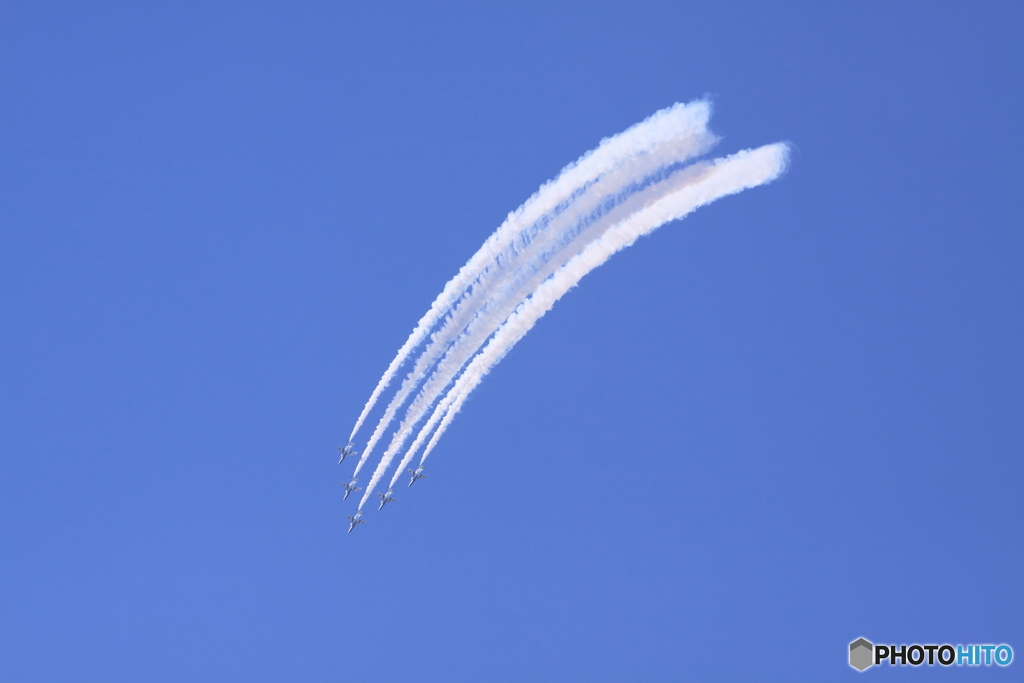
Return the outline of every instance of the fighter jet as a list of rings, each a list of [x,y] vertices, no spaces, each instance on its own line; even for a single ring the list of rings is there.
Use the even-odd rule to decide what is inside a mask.
[[[357,486],[358,479],[354,479],[348,483],[343,483],[343,485],[345,492],[343,499],[344,500],[348,498],[350,494],[362,490],[362,487]]]
[[[355,515],[349,515],[348,518],[350,521],[350,526],[347,533],[351,533],[354,528],[359,525],[365,523],[365,520],[361,519],[363,514],[362,510],[358,510]]]
[[[424,466],[421,465],[414,470],[410,468],[407,470],[411,477],[408,486],[412,486],[413,483],[418,480],[426,477],[427,475],[423,474]]]
[[[339,464],[343,463],[346,458],[353,455],[356,455],[356,451],[354,449],[355,443],[351,441],[344,447],[340,446],[338,448],[340,455]]]
[[[382,499],[380,505],[378,509],[380,510],[387,504],[396,500],[395,498],[391,497],[391,494],[394,493],[393,489],[389,489],[384,493],[380,493],[376,494]]]

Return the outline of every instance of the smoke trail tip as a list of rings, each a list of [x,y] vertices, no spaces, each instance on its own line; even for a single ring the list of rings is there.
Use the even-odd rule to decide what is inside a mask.
[[[776,181],[783,177],[788,171],[790,163],[791,145],[786,142],[778,142],[763,146],[751,151],[760,153],[764,156],[766,163],[774,166],[774,170],[764,182],[767,183]]]
[[[714,165],[733,164],[738,163],[746,167],[754,176],[751,180],[752,184],[748,184],[740,189],[745,189],[759,185],[770,183],[782,177],[788,169],[790,154],[790,145],[785,142],[778,142],[751,149],[745,149],[714,161]]]
[[[778,160],[779,170],[777,174],[772,180],[777,180],[782,178],[789,170],[794,145],[789,141],[781,141],[765,146],[774,150]]]
[[[705,129],[712,113],[713,107],[712,102],[705,97],[686,103],[677,102],[656,112],[618,134],[602,140],[602,144],[615,137],[624,136],[639,129],[653,128],[661,124],[668,124],[679,128],[687,133]]]

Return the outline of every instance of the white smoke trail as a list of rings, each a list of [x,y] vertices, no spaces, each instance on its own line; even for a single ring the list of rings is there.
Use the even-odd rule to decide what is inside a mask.
[[[489,313],[482,312],[448,350],[444,358],[427,380],[409,409],[372,475],[371,481],[377,482],[436,399],[464,366],[516,307],[550,275],[563,266],[587,244],[613,226],[657,199],[690,183],[698,182],[704,173],[705,163],[683,168],[683,163],[666,156],[659,150],[660,167],[653,173],[649,173],[654,166],[647,160],[640,164],[626,164],[616,186],[606,186],[604,207],[593,201],[590,225],[575,236],[562,239],[555,249],[557,255],[535,268],[531,276],[518,287],[504,287],[484,308],[494,307]],[[402,472],[404,465],[396,471],[396,476]]]
[[[433,329],[461,299],[476,298],[472,296],[479,289],[481,299],[490,291],[481,281],[489,270],[496,274],[510,264],[502,262],[502,255],[516,256],[515,240],[580,190],[627,160],[674,141],[691,147],[690,155],[700,153],[712,143],[714,138],[705,131],[711,105],[706,101],[697,101],[686,105],[677,104],[656,113],[644,121],[611,138],[604,139],[598,147],[564,169],[556,179],[544,185],[505,221],[470,260],[446,286],[420,321],[381,378],[352,430],[350,441],[355,437],[369,413],[400,367]],[[436,346],[424,354],[388,407],[361,455],[354,474],[358,473],[394,415],[412,390],[423,378],[424,373],[436,360],[439,353],[451,340],[451,335],[462,333],[457,321],[454,326],[443,327],[449,334],[435,334]],[[474,305],[464,309],[473,313]]]
[[[377,469],[389,467],[394,454],[402,447],[416,425],[445,388],[496,329],[539,284],[564,264],[584,246],[620,220],[676,186],[692,181],[694,167],[674,169],[691,156],[691,150],[669,149],[674,154],[666,157],[663,150],[658,150],[658,165],[647,158],[636,164],[626,164],[615,172],[616,183],[607,183],[600,193],[584,205],[592,214],[603,211],[584,228],[577,231],[563,230],[545,244],[551,252],[524,266],[506,279],[514,281],[504,286],[482,307],[460,336],[450,345],[441,361],[429,376],[410,406]],[[651,186],[636,190],[637,183],[647,177],[656,177],[670,175],[668,180],[662,179]],[[576,215],[573,219],[578,223],[589,217]],[[602,200],[612,208],[598,206]],[[677,160],[670,162],[678,154]]]
[[[406,455],[396,474],[394,481],[411,459],[427,433],[441,420],[421,458],[421,464],[425,461],[470,393],[484,377],[557,301],[588,273],[605,262],[616,252],[631,245],[639,238],[666,223],[683,217],[697,208],[723,197],[774,180],[785,170],[788,159],[788,147],[780,142],[753,150],[745,150],[703,166],[704,172],[698,182],[691,183],[652,203],[621,222],[589,244],[552,277],[544,282],[537,290],[502,326],[480,354],[476,356],[448,394],[440,403]],[[368,486],[364,502],[380,478],[375,476]]]

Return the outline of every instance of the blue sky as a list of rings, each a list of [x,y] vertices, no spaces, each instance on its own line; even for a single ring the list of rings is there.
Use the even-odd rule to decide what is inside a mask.
[[[898,669],[857,673],[845,663],[849,641],[1009,643],[1024,654],[1024,547],[1024,241],[1021,8],[1018,3],[718,3],[377,4],[369,10],[338,4],[4,5],[0,8],[0,607],[0,672],[10,681],[422,680],[426,681],[829,680],[910,675]],[[663,107],[709,94],[722,153],[786,139],[795,149],[784,179],[721,201],[640,241],[583,280],[498,367],[468,403],[430,460],[430,477],[348,536],[336,450],[381,373],[441,287],[514,207],[585,150]],[[1013,677],[1012,669],[957,670],[961,679]]]

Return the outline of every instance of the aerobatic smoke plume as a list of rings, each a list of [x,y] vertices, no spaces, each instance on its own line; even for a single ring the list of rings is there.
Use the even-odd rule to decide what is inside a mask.
[[[415,435],[388,483],[391,490],[424,443],[421,467],[473,389],[554,304],[587,274],[638,238],[717,199],[775,180],[786,170],[789,148],[781,142],[710,161],[690,161],[708,151],[718,140],[706,127],[710,114],[710,104],[703,100],[684,105],[678,104],[661,111],[617,136],[609,138],[547,183],[508,218],[448,284],[423,317],[382,376],[351,432],[352,441],[402,365],[417,353],[415,362],[384,410],[354,470],[357,475],[404,406],[405,410],[358,503],[360,512],[409,439]]]

